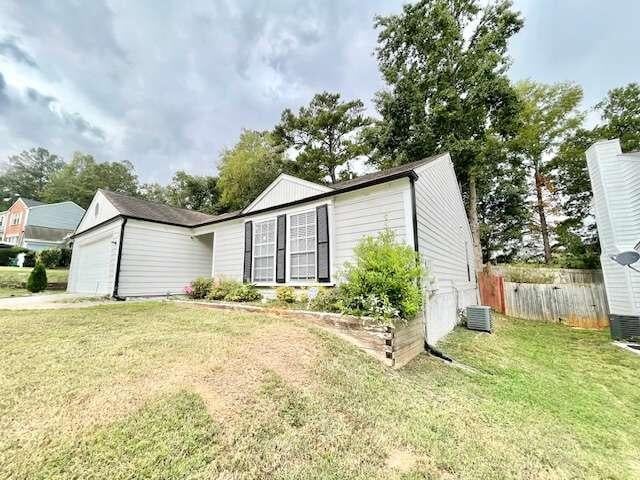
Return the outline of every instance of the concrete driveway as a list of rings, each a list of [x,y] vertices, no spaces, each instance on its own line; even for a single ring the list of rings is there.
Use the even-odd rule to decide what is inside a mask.
[[[45,294],[5,298],[0,298],[0,309],[12,310],[37,309],[81,308],[114,302],[112,300],[104,299],[77,294],[63,293],[57,293],[55,294]]]

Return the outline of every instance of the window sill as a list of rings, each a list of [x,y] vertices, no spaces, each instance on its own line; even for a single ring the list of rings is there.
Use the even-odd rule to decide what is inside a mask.
[[[298,287],[302,288],[319,287],[332,287],[337,284],[334,282],[325,282],[321,283],[317,282],[308,282],[292,281],[283,283],[271,282],[252,282],[257,287],[268,287],[272,288],[279,287]]]

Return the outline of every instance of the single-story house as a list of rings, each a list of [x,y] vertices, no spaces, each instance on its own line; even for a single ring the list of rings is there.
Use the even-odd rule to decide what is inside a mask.
[[[377,234],[387,227],[394,230],[398,238],[420,252],[432,279],[425,286],[425,294],[430,298],[425,314],[428,340],[434,342],[450,331],[458,321],[458,309],[477,302],[477,288],[470,228],[450,156],[445,154],[330,185],[319,185],[283,173],[244,209],[216,216],[154,203],[104,190],[97,192],[75,234],[68,290],[75,293],[112,295],[118,297],[157,296],[182,293],[185,286],[197,276],[225,277],[253,283],[268,290],[281,285],[304,286],[333,286],[339,281],[339,273],[345,262],[352,260],[354,247],[363,237]]]
[[[67,201],[48,204],[28,198],[20,197],[11,205],[7,211],[0,214],[0,225],[2,225],[2,241],[9,244],[23,247],[36,251],[51,248],[59,248],[67,246],[69,239],[78,226],[85,212],[83,208],[71,201]]]
[[[622,252],[640,249],[640,152],[629,152],[623,153],[618,139],[595,142],[586,152],[587,164],[593,192],[593,202],[601,249],[600,259],[604,278],[610,316],[626,317],[626,321],[634,325],[636,332],[640,336],[640,273],[618,263],[611,258]],[[631,267],[639,268],[640,264],[636,264]]]

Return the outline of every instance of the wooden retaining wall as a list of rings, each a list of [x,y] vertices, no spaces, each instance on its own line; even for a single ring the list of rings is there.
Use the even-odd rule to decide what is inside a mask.
[[[424,339],[423,320],[421,316],[403,325],[395,326],[381,326],[373,324],[373,319],[330,313],[268,307],[226,302],[197,302],[180,300],[176,302],[209,308],[248,312],[273,314],[278,316],[304,320],[327,330],[361,349],[386,365],[395,368],[399,368],[405,365],[419,354],[424,351]]]
[[[529,319],[563,323],[571,326],[583,328],[604,328],[608,326],[608,309],[604,284],[600,283],[580,284],[537,284],[504,282],[506,314],[512,316]]]

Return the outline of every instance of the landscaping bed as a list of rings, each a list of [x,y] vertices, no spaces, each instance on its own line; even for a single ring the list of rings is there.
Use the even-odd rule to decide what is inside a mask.
[[[305,304],[298,303],[294,304],[283,302],[269,302],[261,304],[253,304],[233,302],[185,300],[178,300],[203,307],[216,309],[271,314],[291,318],[304,320],[319,326],[330,329],[347,341],[357,346],[386,365],[396,368],[402,367],[424,350],[424,334],[422,317],[406,322],[400,322],[396,325],[381,325],[375,319],[329,312],[306,310],[302,308]]]

